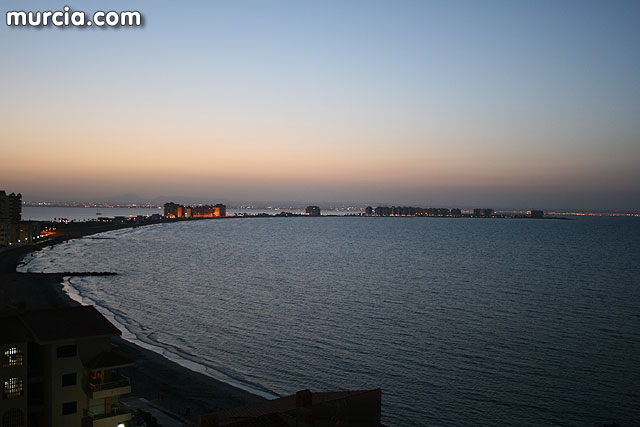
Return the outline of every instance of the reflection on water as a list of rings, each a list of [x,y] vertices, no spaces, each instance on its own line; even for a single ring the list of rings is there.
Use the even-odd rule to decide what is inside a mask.
[[[289,394],[307,387],[315,390],[383,388],[383,421],[392,426],[439,425],[597,425],[608,421],[630,426],[640,418],[640,282],[640,220],[625,218],[589,218],[572,221],[409,218],[271,218],[218,220],[158,225],[110,232],[110,240],[79,239],[40,252],[23,268],[35,271],[117,271],[118,276],[74,278],[72,284],[82,297],[108,309],[127,330],[130,337],[238,384],[269,394]]]

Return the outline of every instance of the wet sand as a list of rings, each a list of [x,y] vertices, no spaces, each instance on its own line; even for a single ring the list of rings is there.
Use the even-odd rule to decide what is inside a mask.
[[[156,353],[116,337],[114,342],[123,354],[136,361],[136,366],[126,369],[125,375],[132,379],[132,393],[125,397],[143,397],[169,410],[194,421],[202,414],[264,400],[263,398],[234,387],[200,373],[192,371],[173,362]],[[89,226],[75,225],[69,232],[50,241],[33,246],[0,251],[0,312],[9,313],[18,311],[70,306],[79,304],[71,299],[62,291],[62,278],[69,273],[17,273],[16,267],[24,256],[35,250],[71,239],[124,227],[107,225]]]

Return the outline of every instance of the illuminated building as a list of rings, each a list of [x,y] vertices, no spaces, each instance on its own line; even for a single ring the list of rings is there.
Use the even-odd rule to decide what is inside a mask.
[[[226,206],[222,204],[217,204],[213,205],[191,206],[193,218],[201,218],[226,217]]]
[[[480,209],[481,208],[477,208],[473,210],[473,215],[477,217],[492,217],[495,213],[496,212],[492,209],[488,208],[484,208]]]
[[[10,245],[31,243],[40,238],[41,225],[37,222],[27,221],[22,221],[21,215],[22,205],[22,195],[13,193],[7,195],[5,191],[0,190],[0,247]]]
[[[164,205],[164,214],[165,218],[203,218],[226,217],[226,206],[223,204],[194,206],[185,206],[169,202]]]
[[[458,217],[463,215],[461,209],[435,208],[425,208],[409,206],[394,206],[390,207],[384,206],[379,206],[374,209],[370,206],[365,209],[365,216],[375,215],[376,216],[408,216],[412,217],[416,216],[425,217],[423,216],[436,217]],[[494,210],[489,210],[492,216]]]
[[[100,427],[115,426],[131,419],[131,412],[120,404],[120,396],[131,391],[130,380],[120,374],[120,368],[133,365],[132,361],[119,354],[111,344],[111,337],[121,335],[120,331],[105,318],[93,306],[76,306],[71,308],[32,311],[0,318],[3,326],[0,330],[0,353],[2,360],[0,370],[4,395],[0,401],[0,415],[4,426],[81,427]]]
[[[320,207],[316,206],[307,206],[306,210],[306,214],[310,216],[320,216],[321,212],[321,211]]]
[[[375,208],[375,215],[378,216],[390,216],[391,214],[391,209],[388,207],[383,207],[379,206]]]
[[[170,202],[164,204],[164,214],[165,218],[181,218],[182,216],[182,212],[183,206]]]
[[[39,222],[27,221],[23,221],[13,224],[9,224],[9,242],[13,244],[21,244],[30,243],[37,241],[40,236],[42,227]]]

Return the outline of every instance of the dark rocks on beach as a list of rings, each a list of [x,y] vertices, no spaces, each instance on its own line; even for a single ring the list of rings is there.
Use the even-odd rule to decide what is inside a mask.
[[[119,273],[113,272],[63,272],[61,273],[56,273],[65,276],[111,276],[116,275]]]

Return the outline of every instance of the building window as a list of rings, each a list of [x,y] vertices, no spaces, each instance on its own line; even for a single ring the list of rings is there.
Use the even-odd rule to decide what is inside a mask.
[[[11,408],[3,414],[2,421],[2,427],[19,427],[24,426],[24,416],[23,412],[19,409],[15,408]]]
[[[77,346],[75,345],[67,345],[63,346],[57,347],[56,351],[58,359],[59,358],[65,358],[72,357],[76,356],[77,352]]]
[[[4,352],[3,359],[3,367],[18,366],[22,366],[23,362],[23,353],[20,349],[13,347]]]
[[[70,374],[66,374],[62,375],[62,385],[63,387],[76,385],[77,381],[77,377],[75,372]]]
[[[62,408],[62,415],[66,415],[73,414],[77,412],[77,403],[78,402],[75,401],[71,402],[63,403]]]
[[[4,382],[4,390],[3,394],[4,398],[17,397],[21,396],[23,393],[23,380],[16,378],[10,378],[9,380]]]

